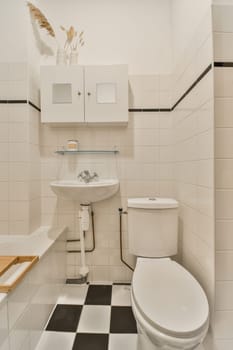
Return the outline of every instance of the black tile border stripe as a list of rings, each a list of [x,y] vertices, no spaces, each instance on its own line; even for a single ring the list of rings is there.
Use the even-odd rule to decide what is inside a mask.
[[[214,62],[214,67],[233,67],[233,62]]]
[[[172,112],[184,98],[193,90],[196,86],[208,73],[212,68],[212,64],[210,64],[201,74],[187,90],[181,97],[173,106],[171,109]]]
[[[131,108],[127,111],[132,112],[170,112],[171,110],[171,108]]]
[[[196,86],[208,73],[212,68],[212,64],[210,64],[200,75],[194,82],[180,98],[171,108],[160,108],[162,109],[156,108],[151,108],[145,109],[147,108],[142,109],[138,108],[133,109],[129,109],[129,112],[170,112],[174,110],[181,102]],[[232,66],[233,68],[233,64],[232,62]]]
[[[38,111],[41,112],[41,109],[35,105],[35,104],[28,100],[23,100],[24,99],[20,100],[0,100],[0,104],[28,104],[34,108]]]
[[[213,66],[211,63],[200,75],[194,82],[180,98],[171,108],[129,108],[128,111],[131,112],[170,112],[174,110],[181,102],[196,86],[208,73],[212,68]],[[41,109],[35,105],[35,104],[28,100],[0,100],[0,104],[28,104],[34,108],[41,113]],[[233,67],[233,62],[214,62],[214,66],[217,67]]]
[[[26,104],[29,102],[26,100],[8,100],[7,103],[10,104]]]
[[[34,104],[30,101],[28,101],[28,104],[34,108],[38,111],[41,112],[41,109]]]

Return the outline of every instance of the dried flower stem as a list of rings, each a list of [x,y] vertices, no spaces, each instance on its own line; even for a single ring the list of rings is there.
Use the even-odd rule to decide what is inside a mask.
[[[78,47],[82,47],[84,44],[83,36],[84,32],[82,31],[77,38],[78,32],[76,31],[72,25],[68,30],[64,28],[66,27],[60,26],[61,29],[66,32],[66,41],[64,45],[64,49],[66,50],[71,49],[69,50],[73,51],[78,49]],[[74,41],[74,39],[75,40],[75,44]],[[76,38],[76,41],[75,39]]]

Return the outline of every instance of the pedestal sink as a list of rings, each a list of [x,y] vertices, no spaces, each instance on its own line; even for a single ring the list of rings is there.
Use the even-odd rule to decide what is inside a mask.
[[[69,199],[76,200],[81,203],[90,203],[100,201],[108,198],[114,195],[117,191],[119,187],[119,181],[116,179],[109,179],[105,180],[100,180],[87,183],[76,180],[63,180],[51,182],[50,185],[54,193],[58,196]]]
[[[88,183],[76,180],[65,180],[55,181],[50,183],[51,188],[57,196],[77,201],[81,203],[80,208],[81,209],[77,212],[80,226],[79,235],[80,246],[81,258],[81,265],[79,270],[82,282],[87,280],[89,269],[86,264],[85,253],[85,245],[84,232],[87,232],[89,227],[89,209],[90,203],[97,202],[108,198],[114,195],[117,191],[119,187],[119,181],[115,179],[104,180],[92,181]]]

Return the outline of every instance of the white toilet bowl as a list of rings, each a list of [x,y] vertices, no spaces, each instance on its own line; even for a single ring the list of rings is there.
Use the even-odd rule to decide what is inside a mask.
[[[132,302],[132,307],[137,323],[140,341],[139,350],[154,350],[158,349],[169,350],[180,350],[195,349],[204,339],[208,330],[209,322],[209,308],[206,296],[200,285],[191,274],[180,265],[169,258],[138,258],[136,267],[133,275],[131,296]]]

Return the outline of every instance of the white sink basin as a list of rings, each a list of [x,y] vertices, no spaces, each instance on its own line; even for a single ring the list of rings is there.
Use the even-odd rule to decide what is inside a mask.
[[[81,203],[88,203],[100,201],[108,198],[114,195],[117,191],[119,187],[119,181],[115,179],[111,179],[109,180],[103,180],[95,181],[88,183],[72,180],[63,180],[51,182],[50,185],[54,193],[58,196],[65,198],[79,201]]]

